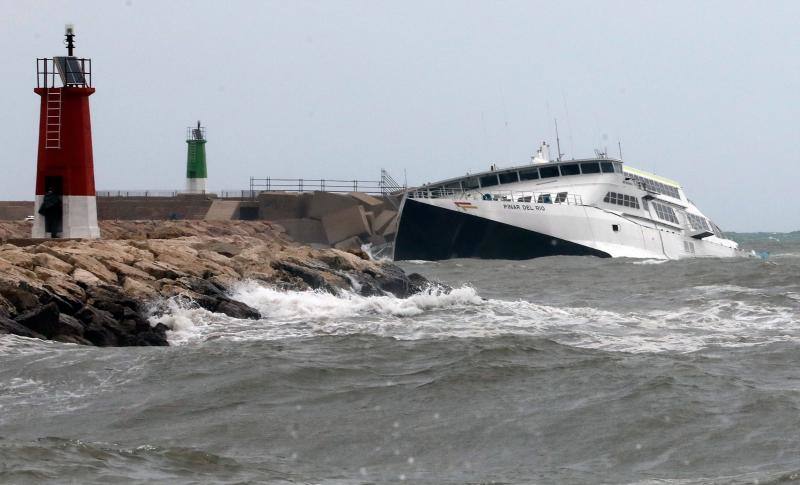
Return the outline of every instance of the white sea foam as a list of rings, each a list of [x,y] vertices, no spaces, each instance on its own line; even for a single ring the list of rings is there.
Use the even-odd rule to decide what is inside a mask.
[[[668,311],[618,312],[587,307],[556,307],[519,300],[507,301],[481,298],[473,288],[464,287],[445,292],[434,289],[403,299],[387,296],[365,297],[350,293],[337,296],[323,292],[280,291],[247,282],[234,291],[235,298],[259,310],[264,317],[258,321],[234,319],[200,309],[185,307],[173,302],[170,312],[154,320],[170,327],[169,338],[171,343],[179,345],[216,339],[247,340],[269,340],[326,335],[368,334],[407,340],[426,338],[485,337],[504,335],[520,335],[547,338],[567,345],[624,352],[693,351],[714,345],[729,347],[755,345],[785,340],[800,340],[797,313],[793,308],[753,304],[721,298]]]
[[[667,259],[647,259],[643,260],[638,260],[633,262],[634,265],[649,265],[662,264],[668,261]]]

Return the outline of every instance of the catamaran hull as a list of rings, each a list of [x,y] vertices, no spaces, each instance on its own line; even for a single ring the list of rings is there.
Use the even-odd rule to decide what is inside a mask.
[[[394,260],[439,260],[455,258],[508,259],[517,260],[560,255],[585,255],[601,257],[619,257],[669,259],[705,256],[728,257],[742,255],[737,249],[712,242],[688,238],[675,230],[592,206],[560,204],[543,204],[477,200],[429,199],[406,198],[401,209],[394,253]]]
[[[440,260],[458,258],[504,259],[519,260],[558,255],[588,255],[602,257],[610,257],[608,253],[560,238],[462,212],[448,209],[409,198],[404,205],[395,243],[394,260]]]

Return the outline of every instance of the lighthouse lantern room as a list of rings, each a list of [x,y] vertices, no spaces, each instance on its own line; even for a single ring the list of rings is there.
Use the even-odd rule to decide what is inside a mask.
[[[75,46],[75,35],[73,26],[67,24],[65,36],[67,55],[37,59],[37,86],[33,91],[40,96],[40,112],[35,207],[35,218],[32,231],[33,238],[96,238],[100,236],[97,220],[96,196],[95,192],[89,98],[95,92],[91,80],[91,59],[74,57],[73,53]]]

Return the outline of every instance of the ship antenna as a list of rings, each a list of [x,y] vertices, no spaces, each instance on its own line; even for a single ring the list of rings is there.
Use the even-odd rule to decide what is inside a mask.
[[[621,140],[618,139],[618,143],[619,157],[621,161],[622,159],[622,155]]]
[[[574,148],[573,137],[572,133],[573,133],[567,102],[566,94],[564,89],[562,85],[561,90],[562,98],[567,119],[568,135],[570,146],[571,154],[573,161],[575,158],[575,153]]]
[[[563,154],[561,151],[560,145],[560,141],[558,129],[557,119],[555,118],[554,117],[555,130],[557,145],[557,149],[558,155],[556,160],[561,161]]]

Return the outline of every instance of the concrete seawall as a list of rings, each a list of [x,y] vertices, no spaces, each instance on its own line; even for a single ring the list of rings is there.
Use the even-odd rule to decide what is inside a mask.
[[[97,197],[98,220],[200,220],[215,221],[238,220],[266,220],[279,224],[291,238],[299,242],[346,249],[357,249],[364,243],[379,245],[393,241],[396,230],[397,209],[400,201],[396,196],[376,196],[355,192],[348,193],[312,192],[262,192],[254,199],[219,199],[213,195],[180,195],[173,197]],[[33,202],[22,201],[0,202],[0,220],[22,220],[29,215],[33,215]]]

